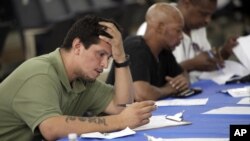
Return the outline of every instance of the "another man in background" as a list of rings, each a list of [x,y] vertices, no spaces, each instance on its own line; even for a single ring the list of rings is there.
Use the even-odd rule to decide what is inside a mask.
[[[166,3],[161,2],[153,5],[149,8],[147,12],[145,17],[148,24],[144,36],[132,36],[127,38],[124,42],[125,51],[130,57],[131,61],[130,65],[134,88],[135,88],[135,101],[152,100],[157,100],[177,93],[184,90],[188,89],[189,85],[188,80],[183,73],[183,71],[176,61],[172,53],[175,48],[180,42],[182,38],[182,30],[184,25],[183,18],[180,12],[177,8]],[[115,84],[117,80],[116,76],[114,75],[117,67],[117,65],[113,65],[107,79],[107,83]]]
[[[193,82],[197,81],[199,76],[202,71],[211,71],[216,70],[223,67],[223,60],[228,59],[232,52],[232,48],[236,46],[237,42],[235,37],[230,38],[221,48],[215,48],[218,50],[213,51],[209,42],[207,38],[206,27],[211,21],[211,15],[216,11],[217,0],[179,0],[177,5],[173,4],[180,10],[184,18],[185,23],[183,33],[183,40],[179,46],[173,52],[176,58],[177,62],[179,62],[183,69],[189,72],[190,81]],[[143,34],[145,30],[146,25],[145,23],[138,29],[138,34]]]

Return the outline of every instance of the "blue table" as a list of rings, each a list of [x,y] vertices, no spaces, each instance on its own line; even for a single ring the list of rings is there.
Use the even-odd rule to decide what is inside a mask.
[[[250,85],[250,83],[244,84],[239,84],[219,85],[209,80],[205,80],[194,83],[192,86],[195,87],[199,87],[203,89],[203,93],[189,98],[187,99],[204,98],[209,98],[207,104],[202,106],[173,106],[159,107],[152,115],[172,115],[183,110],[185,110],[184,116],[184,120],[192,122],[192,125],[188,125],[169,127],[155,129],[142,131],[138,131],[135,135],[114,139],[114,141],[145,141],[147,140],[144,134],[150,135],[155,137],[168,138],[229,138],[229,133],[230,125],[245,125],[250,124],[250,115],[216,115],[200,114],[202,113],[215,108],[219,108],[225,106],[250,106],[250,105],[238,105],[237,102],[242,98],[234,98],[227,94],[217,92],[224,89],[235,88]],[[99,141],[104,139],[89,139],[77,138],[81,141]],[[67,141],[67,138],[64,138],[59,141]]]

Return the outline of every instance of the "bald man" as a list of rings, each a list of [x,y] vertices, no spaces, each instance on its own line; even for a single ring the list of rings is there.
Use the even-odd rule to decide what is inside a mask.
[[[166,3],[161,3],[161,2],[153,5],[149,8],[146,14],[146,20],[148,24],[146,31],[144,36],[131,36],[127,38],[124,42],[125,51],[130,57],[131,62],[130,65],[133,81],[133,85],[135,89],[135,101],[151,100],[155,100],[176,94],[180,91],[182,91],[188,88],[189,84],[188,80],[183,73],[183,71],[176,61],[172,53],[175,48],[180,42],[182,38],[182,31],[184,24],[182,15],[178,9]],[[116,72],[115,65],[113,65],[110,72],[108,76],[107,83],[114,84],[116,79],[114,78],[115,70]]]

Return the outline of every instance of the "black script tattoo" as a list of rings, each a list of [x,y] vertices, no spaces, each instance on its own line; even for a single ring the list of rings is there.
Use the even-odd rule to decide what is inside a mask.
[[[101,117],[79,117],[71,116],[67,116],[66,119],[67,124],[69,121],[74,121],[78,119],[79,121],[83,122],[87,122],[91,123],[100,124],[107,126],[106,119]]]
[[[67,124],[69,120],[72,121],[76,120],[77,118],[74,116],[67,116],[66,119]]]

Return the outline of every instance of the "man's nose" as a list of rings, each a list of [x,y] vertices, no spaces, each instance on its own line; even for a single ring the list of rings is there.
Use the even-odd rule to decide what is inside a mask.
[[[211,16],[207,16],[205,19],[205,26],[209,24],[211,21]]]
[[[101,63],[101,66],[106,69],[107,68],[109,63],[109,59],[108,58],[104,58]]]

